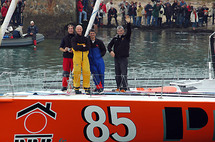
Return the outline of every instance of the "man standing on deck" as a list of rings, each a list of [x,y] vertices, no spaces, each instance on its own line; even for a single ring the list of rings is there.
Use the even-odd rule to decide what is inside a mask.
[[[80,94],[83,92],[79,91],[80,87],[80,83],[81,71],[82,69],[83,81],[83,86],[85,90],[86,94],[90,94],[90,68],[88,56],[89,51],[90,47],[90,42],[88,38],[84,37],[83,33],[82,35],[83,29],[81,25],[77,25],[75,30],[76,30],[77,35],[72,39],[72,43],[73,53],[74,54],[73,58],[74,70],[74,82],[73,84],[75,91],[76,94]]]
[[[62,91],[63,91],[67,90],[68,82],[70,74],[71,71],[72,73],[73,67],[73,55],[71,43],[72,39],[75,35],[74,34],[74,26],[71,24],[70,24],[67,26],[68,30],[68,35],[65,36],[62,40],[59,48],[63,53],[63,72],[62,87]]]
[[[36,25],[35,25],[33,20],[32,22],[31,20],[30,25],[28,28],[27,32],[29,36],[32,36],[33,43],[34,45],[35,50],[36,48],[37,43],[36,38],[36,34],[38,33],[38,29]]]
[[[108,50],[111,56],[114,58],[116,79],[117,88],[116,91],[119,92],[119,91],[124,92],[128,89],[127,76],[127,71],[129,52],[130,44],[131,30],[130,19],[127,15],[126,19],[127,25],[127,32],[125,35],[124,32],[125,32],[123,27],[122,26],[118,26],[117,29],[117,34],[111,41],[108,45]],[[112,49],[113,46],[113,51]]]
[[[96,86],[95,90],[94,91],[99,93],[103,92],[104,88],[104,76],[105,66],[104,61],[102,57],[106,54],[106,49],[104,43],[100,40],[96,38],[96,34],[95,30],[91,29],[89,33],[90,39],[90,48],[91,46],[89,53],[88,58],[89,56],[90,66],[90,70],[93,75],[93,80]]]

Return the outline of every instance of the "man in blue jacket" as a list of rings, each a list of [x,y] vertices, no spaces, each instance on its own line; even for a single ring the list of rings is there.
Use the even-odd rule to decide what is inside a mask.
[[[38,33],[38,29],[36,25],[35,26],[34,21],[31,21],[30,24],[29,28],[28,26],[28,31],[27,32],[29,36],[32,36],[33,44],[34,44],[34,48],[36,48],[37,43],[36,38],[36,34]]]
[[[89,33],[90,39],[90,48],[91,46],[89,53],[88,58],[89,56],[90,68],[91,73],[93,76],[93,80],[96,86],[95,92],[99,92],[99,93],[103,92],[104,86],[104,79],[105,65],[102,57],[105,55],[106,51],[106,49],[104,43],[100,40],[96,38],[96,34],[95,30],[91,29]]]

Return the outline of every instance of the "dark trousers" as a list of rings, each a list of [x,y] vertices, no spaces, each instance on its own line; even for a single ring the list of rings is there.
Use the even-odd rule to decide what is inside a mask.
[[[115,72],[116,76],[115,76],[117,87],[118,89],[122,89],[127,90],[128,88],[127,77],[127,73],[128,61],[127,57],[122,57],[124,58],[114,58],[115,66]]]
[[[108,25],[112,24],[111,23],[111,19],[114,18],[115,18],[116,26],[118,26],[118,24],[117,17],[108,16]]]
[[[215,15],[213,13],[212,18],[212,25],[214,25],[214,21]]]
[[[161,27],[162,25],[162,18],[160,16],[158,19],[158,26]]]

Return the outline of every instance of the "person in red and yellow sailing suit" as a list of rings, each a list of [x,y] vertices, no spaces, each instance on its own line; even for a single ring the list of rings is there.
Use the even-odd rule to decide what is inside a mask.
[[[72,39],[73,55],[74,53],[73,59],[74,72],[73,70],[74,78],[73,80],[74,82],[73,84],[75,91],[76,94],[80,94],[83,92],[79,91],[80,87],[80,83],[81,71],[82,69],[83,81],[83,86],[85,90],[86,94],[90,94],[90,68],[88,56],[90,47],[90,43],[89,39],[85,37],[82,35],[83,29],[81,25],[77,25],[75,30],[76,30],[77,35]]]

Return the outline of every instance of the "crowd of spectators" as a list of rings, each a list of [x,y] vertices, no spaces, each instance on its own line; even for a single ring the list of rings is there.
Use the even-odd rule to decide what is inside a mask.
[[[204,3],[200,6],[193,6],[191,2],[187,3],[183,0],[174,0],[174,2],[169,2],[169,0],[164,1],[160,0],[154,0],[150,1],[145,5],[140,2],[129,1],[123,0],[118,4],[114,4],[113,0],[109,0],[106,2],[102,1],[99,10],[98,14],[95,21],[95,25],[99,26],[103,26],[105,24],[103,19],[107,16],[107,25],[113,25],[112,19],[115,19],[115,25],[118,26],[118,24],[123,25],[125,24],[125,18],[127,15],[130,16],[131,22],[134,26],[140,27],[141,25],[148,26],[161,27],[165,26],[170,27],[185,27],[183,28],[193,26],[194,31],[197,26],[208,26],[208,18],[212,19],[212,24],[214,24],[215,4],[214,2],[211,7],[207,7]],[[86,7],[89,2],[91,3],[91,8],[92,10],[96,0],[79,0],[82,1],[83,7]],[[120,19],[116,17],[121,16]],[[92,11],[87,11],[90,12]]]
[[[25,7],[26,4],[26,0],[18,0],[18,4],[17,2],[16,8],[13,14],[11,19],[10,24],[17,27],[21,25],[23,25],[23,18],[24,18],[23,14]],[[2,24],[5,18],[10,5],[12,0],[1,0],[1,8]]]

